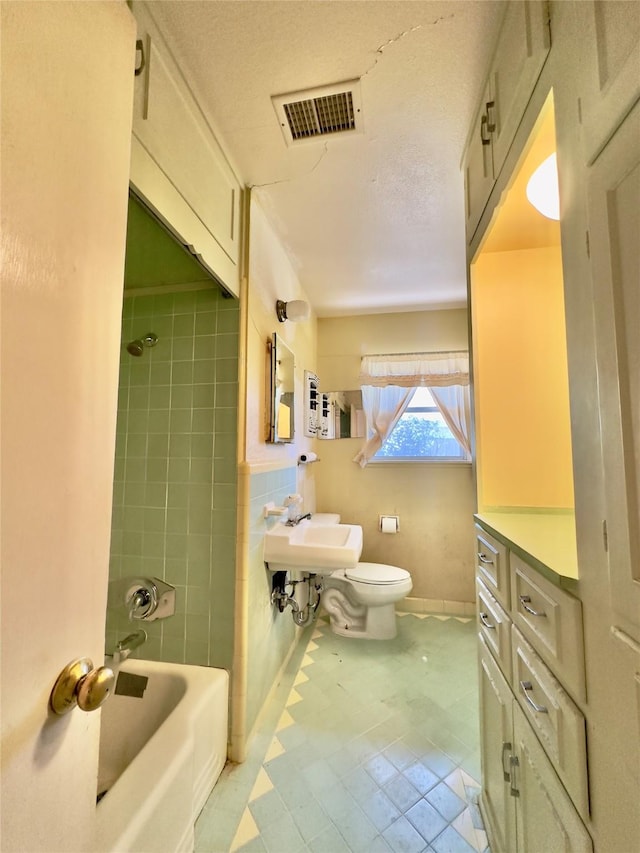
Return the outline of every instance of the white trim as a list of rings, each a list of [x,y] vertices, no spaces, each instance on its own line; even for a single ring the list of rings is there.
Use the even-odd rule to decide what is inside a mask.
[[[449,466],[471,466],[472,461],[468,459],[452,457],[392,457],[380,458],[372,457],[369,461],[367,466],[378,465],[395,465],[418,464]]]
[[[244,475],[250,475],[292,468],[297,468],[297,455],[295,459],[286,459],[269,461],[255,462],[250,462],[244,461],[239,463],[239,472]]]
[[[416,613],[431,613],[447,615],[475,617],[476,613],[476,602],[466,602],[446,600],[438,600],[414,597],[405,597],[398,605],[397,610],[401,612]]]

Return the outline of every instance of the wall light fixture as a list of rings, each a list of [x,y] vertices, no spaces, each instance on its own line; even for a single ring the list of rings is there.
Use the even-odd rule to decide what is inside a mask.
[[[287,320],[294,322],[304,321],[308,319],[310,314],[309,304],[305,301],[301,300],[295,300],[287,302],[280,300],[276,300],[276,312],[279,322],[284,322]]]

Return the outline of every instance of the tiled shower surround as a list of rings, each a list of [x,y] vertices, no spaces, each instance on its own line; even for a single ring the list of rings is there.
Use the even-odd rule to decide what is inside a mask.
[[[231,668],[232,661],[236,533],[238,356],[239,306],[237,300],[224,298],[217,288],[124,298],[114,489],[110,578],[147,575],[165,580],[177,589],[176,615],[165,620],[129,622],[126,614],[108,610],[106,648],[110,654],[117,640],[142,627],[149,636],[137,655],[149,659]],[[127,342],[144,337],[149,331],[159,336],[157,345],[135,358],[126,351]]]

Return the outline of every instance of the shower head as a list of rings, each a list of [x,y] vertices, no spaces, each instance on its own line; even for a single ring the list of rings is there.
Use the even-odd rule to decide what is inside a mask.
[[[138,357],[142,356],[145,347],[152,347],[156,345],[158,341],[158,337],[153,332],[149,332],[143,338],[132,341],[127,345],[127,351],[132,355]]]

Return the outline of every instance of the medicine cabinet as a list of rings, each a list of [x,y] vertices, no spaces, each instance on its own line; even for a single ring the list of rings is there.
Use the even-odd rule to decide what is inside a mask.
[[[290,443],[294,441],[294,422],[295,418],[294,393],[295,362],[293,353],[277,334],[273,332],[272,339],[269,344],[270,366],[270,413],[268,441],[272,443]]]

